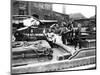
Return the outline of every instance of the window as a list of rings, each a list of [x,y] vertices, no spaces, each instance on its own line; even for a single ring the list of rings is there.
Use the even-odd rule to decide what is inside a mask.
[[[24,15],[24,10],[20,9],[19,10],[19,15]]]

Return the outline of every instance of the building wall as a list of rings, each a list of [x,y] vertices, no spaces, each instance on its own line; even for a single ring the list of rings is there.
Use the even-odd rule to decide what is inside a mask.
[[[52,4],[44,3],[37,2],[33,2],[19,1],[14,1],[12,4],[12,8],[13,6],[12,11],[13,12],[12,15],[29,15],[35,14],[39,15],[39,19],[53,20],[56,20],[61,21],[66,19],[67,20],[68,19],[68,15],[66,15],[56,12],[52,11]],[[24,10],[24,14],[23,13]]]
[[[13,3],[12,3],[12,15],[32,15],[33,14],[33,12],[36,12],[37,13],[37,11],[35,11],[36,10],[35,8],[37,8],[37,9],[45,9],[45,10],[50,10],[51,11],[52,10],[52,4],[47,4],[47,3],[39,3],[39,2],[13,1]],[[22,14],[21,14],[21,11],[22,11]],[[23,14],[24,11],[24,14]],[[35,9],[35,10],[34,9]],[[30,10],[31,10],[31,11]]]
[[[34,7],[47,10],[52,10],[52,4],[43,3],[35,2],[30,2],[32,8],[33,7]]]
[[[28,3],[27,2],[19,1],[13,1],[12,6],[12,15],[28,15]]]

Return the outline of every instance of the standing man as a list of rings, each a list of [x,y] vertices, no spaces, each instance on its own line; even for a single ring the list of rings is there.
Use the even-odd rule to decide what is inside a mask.
[[[70,30],[65,26],[66,25],[62,23],[61,26],[61,30],[60,35],[62,35],[62,40],[63,44],[67,44],[66,43],[68,37],[68,33]]]
[[[73,22],[71,21],[68,25],[68,29],[70,30],[69,35],[69,37],[73,37]]]
[[[79,50],[81,47],[81,40],[82,42],[81,37],[81,24],[80,23],[76,26],[78,26],[76,30],[75,31],[75,40],[74,38],[75,46],[75,51],[77,46],[79,43]]]

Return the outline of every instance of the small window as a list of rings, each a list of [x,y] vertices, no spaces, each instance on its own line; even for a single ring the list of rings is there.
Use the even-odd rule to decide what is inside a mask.
[[[66,55],[65,57],[64,55],[64,59],[68,59],[69,56]]]
[[[59,60],[63,60],[63,57],[59,57],[58,61]]]
[[[19,10],[19,15],[24,15],[24,10],[19,9],[21,10]]]

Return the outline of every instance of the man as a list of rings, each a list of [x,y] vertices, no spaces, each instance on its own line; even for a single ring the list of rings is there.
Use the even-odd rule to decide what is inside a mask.
[[[63,44],[66,44],[67,39],[68,37],[67,38],[68,34],[66,34],[70,31],[66,26],[65,27],[63,23],[61,26],[61,30],[60,35],[62,35],[62,40]]]
[[[25,37],[21,31],[27,29],[27,30],[29,34],[30,37],[30,33],[34,33],[34,30],[31,30],[30,26],[31,27],[35,27],[39,25],[40,25],[39,16],[35,14],[31,15],[33,16],[26,18],[28,19],[23,20],[23,25],[26,26],[18,29],[17,30],[15,34],[15,37],[19,38],[17,39],[19,40],[23,40],[28,38],[26,37]]]
[[[68,29],[71,31],[69,33],[69,37],[73,37],[73,22],[69,22],[71,23],[68,23]]]
[[[32,15],[32,16],[24,20],[23,19],[23,24],[25,27],[17,29],[17,31],[25,30],[26,29],[32,26],[34,27],[40,25],[39,16],[35,14]]]
[[[77,46],[79,43],[79,50],[81,47],[81,41],[82,41],[80,37],[81,37],[81,25],[80,22],[77,26],[79,27],[75,30],[75,37],[74,41],[75,45],[75,51]]]
[[[27,27],[34,25],[33,26],[37,25],[38,26],[40,24],[39,17],[38,15],[34,14],[29,18],[28,18],[22,22],[25,24],[23,25]]]
[[[72,49],[73,49],[67,46],[67,45],[63,44],[64,41],[62,42],[62,37],[61,36],[62,36],[62,32],[64,33],[63,30],[65,30],[62,28],[62,30],[61,31],[63,31],[61,32],[61,36],[60,35],[58,35],[58,32],[57,33],[55,33],[52,31],[52,28],[49,29],[49,31],[46,32],[46,30],[44,29],[43,33],[44,33],[45,36],[46,36],[47,39],[46,39],[52,48],[53,48],[54,46],[60,47],[66,50],[66,51],[72,55],[74,54],[75,50]],[[66,39],[64,35],[64,40]],[[65,28],[66,29],[66,28]]]
[[[43,32],[44,36],[46,37],[46,41],[47,41],[53,49],[54,45],[53,47],[55,40],[55,36],[54,38],[55,35],[51,28],[47,29],[49,30],[44,29]]]

